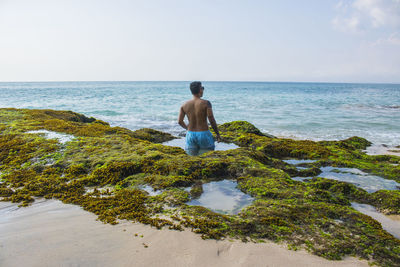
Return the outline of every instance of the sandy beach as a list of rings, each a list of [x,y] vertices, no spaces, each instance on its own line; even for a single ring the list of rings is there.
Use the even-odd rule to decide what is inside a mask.
[[[188,231],[157,230],[148,226],[129,222],[123,222],[117,225],[104,224],[96,220],[96,216],[83,210],[77,206],[64,204],[58,201],[50,200],[38,200],[31,206],[27,208],[20,208],[15,204],[0,201],[0,266],[368,266],[367,262],[352,258],[347,258],[342,261],[330,261],[303,251],[291,251],[283,246],[271,242],[263,243],[243,243],[239,241],[228,241],[202,240],[200,236]]]
[[[387,217],[393,220],[398,221],[400,222],[400,215],[387,215]]]
[[[368,147],[367,148],[365,151],[366,154],[371,155],[389,155],[400,156],[400,149],[397,147],[389,147],[382,145],[372,145]]]

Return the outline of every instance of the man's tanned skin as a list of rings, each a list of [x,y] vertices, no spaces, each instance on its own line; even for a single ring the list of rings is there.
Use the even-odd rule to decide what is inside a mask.
[[[221,140],[216,121],[213,114],[211,102],[200,98],[203,96],[204,87],[201,88],[198,94],[193,94],[193,99],[188,101],[184,103],[180,109],[179,117],[178,118],[178,122],[184,129],[195,132],[208,131],[207,117],[209,121],[215,133],[216,133],[217,141],[220,142]],[[185,124],[184,119],[185,115],[188,117],[189,123],[188,125]]]

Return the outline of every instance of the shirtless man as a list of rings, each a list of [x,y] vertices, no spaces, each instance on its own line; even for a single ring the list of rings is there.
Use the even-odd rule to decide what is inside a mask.
[[[212,106],[210,102],[202,99],[204,88],[200,82],[192,82],[190,85],[190,89],[193,95],[193,99],[186,102],[181,107],[178,119],[178,123],[185,129],[187,129],[185,150],[190,155],[195,156],[215,149],[214,139],[208,127],[207,121],[207,117],[216,135],[218,143],[221,140],[215,119],[213,115]],[[185,124],[184,119],[185,115],[188,117],[189,123],[188,125]]]

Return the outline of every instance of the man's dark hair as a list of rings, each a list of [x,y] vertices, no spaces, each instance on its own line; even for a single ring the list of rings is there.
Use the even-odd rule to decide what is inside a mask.
[[[201,82],[197,81],[193,82],[190,85],[190,89],[193,95],[195,95],[199,93],[202,86]]]

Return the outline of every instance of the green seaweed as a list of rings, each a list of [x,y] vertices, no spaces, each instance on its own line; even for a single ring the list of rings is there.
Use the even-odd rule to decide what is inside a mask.
[[[320,166],[330,166],[355,168],[389,179],[400,181],[400,157],[383,155],[371,156],[362,152],[371,143],[364,138],[354,137],[339,141],[325,141],[295,140],[278,138],[261,133],[254,125],[243,121],[226,123],[219,126],[222,139],[237,144],[241,148],[225,151],[214,151],[190,158],[182,149],[159,144],[173,138],[170,134],[146,128],[134,131],[119,127],[111,127],[108,123],[69,111],[14,109],[0,109],[0,200],[15,202],[27,207],[38,197],[58,199],[66,203],[78,205],[97,215],[98,219],[106,223],[116,224],[121,220],[129,220],[151,225],[157,228],[166,227],[177,230],[188,228],[206,238],[220,239],[227,238],[237,238],[246,241],[252,240],[257,242],[266,239],[287,243],[290,248],[297,249],[303,248],[317,255],[330,259],[337,260],[348,255],[353,255],[383,266],[400,265],[400,241],[385,231],[377,221],[354,210],[349,203],[354,201],[373,205],[385,213],[400,214],[400,191],[381,190],[374,193],[369,193],[348,183],[315,177],[321,173]],[[236,215],[223,215],[199,206],[192,206],[185,204],[191,199],[200,197],[203,191],[201,184],[222,179],[230,179],[238,182],[239,189],[255,198],[254,202]],[[62,145],[56,140],[50,140],[40,135],[26,132],[41,129],[74,135],[74,139]],[[282,160],[287,158],[314,159],[318,161],[304,165],[305,169],[300,170]],[[159,195],[151,196],[140,187],[146,184],[163,191]],[[314,177],[305,183],[292,180],[293,176]],[[190,193],[182,188],[191,186]]]

